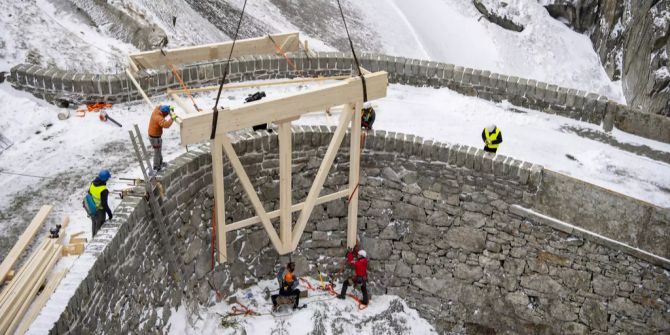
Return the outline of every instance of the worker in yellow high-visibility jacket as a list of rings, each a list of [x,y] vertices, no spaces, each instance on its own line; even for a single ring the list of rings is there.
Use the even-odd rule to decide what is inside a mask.
[[[482,134],[482,139],[485,144],[484,151],[493,153],[497,153],[496,152],[503,140],[501,131],[495,124],[491,124],[483,129]]]
[[[96,206],[96,214],[91,218],[92,222],[92,237],[94,237],[105,221],[105,215],[106,213],[111,221],[113,215],[108,203],[109,192],[106,185],[111,176],[110,170],[103,169],[99,173],[95,180],[90,184],[88,192],[90,193]]]

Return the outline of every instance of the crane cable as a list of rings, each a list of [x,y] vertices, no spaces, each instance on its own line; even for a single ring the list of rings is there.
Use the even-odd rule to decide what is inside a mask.
[[[358,71],[358,75],[361,79],[362,83],[363,95],[363,101],[366,102],[368,101],[367,92],[367,87],[364,75],[363,75],[359,61],[356,54],[352,40],[350,36],[341,4],[339,0],[337,0],[338,5],[345,29],[350,46],[356,66]],[[359,179],[356,185],[347,199],[347,203],[350,203],[353,197],[356,193],[360,185],[360,173],[357,179]],[[363,151],[365,143],[366,132],[361,133],[361,142],[360,153]]]
[[[235,45],[237,40],[239,31],[244,15],[245,9],[247,4],[247,0],[245,0],[242,9],[239,21],[234,35],[233,42],[224,71],[220,84],[217,95],[214,108],[213,106],[213,117],[211,130],[210,139],[214,139],[216,135],[217,124],[218,118],[218,105],[224,84],[230,67],[230,63]]]

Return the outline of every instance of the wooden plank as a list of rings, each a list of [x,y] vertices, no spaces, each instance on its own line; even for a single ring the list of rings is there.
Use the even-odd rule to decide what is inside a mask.
[[[349,106],[353,111],[354,115],[351,121],[350,142],[349,186],[353,193],[350,196],[348,207],[347,244],[348,248],[354,248],[357,238],[358,196],[360,192],[359,182],[360,176],[361,138],[361,114],[362,104],[358,102]]]
[[[295,250],[298,244],[314,207],[317,199],[323,187],[323,184],[331,168],[335,157],[344,137],[348,124],[354,114],[350,109],[342,112],[340,118],[338,126],[333,135],[313,183],[306,199],[304,207],[299,216],[293,232],[291,251]]]
[[[69,244],[75,244],[86,243],[87,241],[88,240],[84,237],[77,237],[75,238],[71,238],[69,242]]]
[[[136,73],[140,70],[139,69],[137,65],[133,59],[131,58],[133,57],[128,56],[128,61],[130,70]]]
[[[16,306],[14,318],[7,328],[7,332],[13,332],[22,320],[24,315],[28,308],[32,303],[38,291],[44,282],[47,275],[60,258],[62,246],[56,244],[52,246],[51,252],[48,256],[49,260],[45,267],[38,269],[33,275],[37,277],[35,280],[30,282],[30,286],[26,287],[26,292],[22,295],[23,297],[20,305]]]
[[[130,71],[129,69],[126,69],[126,73],[129,78],[135,87],[140,93],[145,101],[146,102],[152,107],[150,108],[154,108],[154,105],[144,91],[137,81],[134,76]]]
[[[0,283],[4,281],[8,272],[13,268],[21,254],[30,243],[48,215],[52,210],[54,206],[46,205],[41,207],[41,208],[32,220],[0,265]]]
[[[210,44],[172,49],[155,50],[131,54],[130,56],[140,68],[148,69],[168,65],[178,65],[217,59],[228,59],[233,42],[228,40],[227,42]],[[276,48],[270,39],[266,36],[262,37],[238,40],[236,40],[232,58],[237,58],[248,55],[274,54]],[[285,52],[294,52],[300,50],[299,41],[299,33],[295,32],[272,35],[273,39],[280,45],[288,41],[291,41],[285,45]]]
[[[22,268],[17,271],[12,281],[7,284],[0,293],[0,309],[5,305],[5,301],[7,300],[9,296],[11,291],[17,286],[19,282],[26,273],[22,271],[28,265],[33,264],[38,256],[38,254],[41,250],[45,250],[48,245],[48,240],[44,239],[33,251],[29,257],[23,265]]]
[[[216,214],[216,227],[218,258],[219,262],[222,263],[227,261],[226,223],[224,196],[223,146],[222,141],[218,138],[214,140],[210,140],[210,145],[212,156],[212,173],[214,189]]]
[[[68,272],[67,269],[55,273],[47,282],[44,288],[34,301],[30,308],[17,328],[15,332],[17,334],[24,334],[27,332],[34,321],[51,297],[53,293],[58,286],[60,282]]]
[[[221,136],[227,132],[251,127],[256,124],[274,122],[280,120],[305,114],[311,112],[322,111],[329,107],[363,100],[361,77],[355,77],[343,81],[280,97],[253,102],[227,109],[222,109],[219,113],[217,128],[217,136]],[[197,114],[186,115],[180,125],[181,143],[185,145],[201,142],[210,138],[212,127],[213,111],[204,111]],[[367,94],[370,100],[382,98],[386,96],[388,81],[387,72],[377,72],[366,76]]]
[[[256,216],[246,219],[230,224],[226,225],[227,231],[232,231],[247,227],[256,224],[261,223],[260,217]],[[349,189],[345,189],[340,191],[333,193],[317,198],[316,205],[335,200],[349,195]],[[291,212],[299,211],[303,209],[305,202],[300,202],[302,203],[291,205]],[[269,218],[272,219],[276,218],[280,216],[280,210],[276,210],[267,213]]]
[[[257,215],[261,218],[261,222],[265,229],[271,242],[276,250],[280,254],[284,254],[283,246],[269,218],[240,161],[232,146],[228,136],[229,135],[223,135],[216,138],[220,137],[224,150],[230,161],[232,166],[253,206]]]
[[[288,250],[292,241],[291,239],[292,219],[292,213],[291,209],[292,201],[292,138],[291,122],[283,122],[278,124],[279,158],[280,190],[280,237],[284,250]]]
[[[8,294],[0,307],[0,334],[6,333],[11,323],[12,323],[24,301],[26,300],[31,288],[35,286],[38,276],[41,272],[50,262],[55,243],[52,241],[47,241],[45,248],[37,251],[36,256],[31,263],[25,264],[21,269],[16,279],[12,281],[13,287],[10,287]]]
[[[69,244],[63,248],[62,255],[63,256],[70,256],[81,255],[85,249],[85,244],[83,243],[79,243],[75,244]]]
[[[245,83],[241,84],[237,83],[233,84],[225,84],[223,87],[224,90],[258,87],[263,87],[295,84],[313,82],[319,82],[333,80],[344,80],[352,77],[348,75],[343,75],[341,76],[318,77],[312,78],[292,79],[272,81],[266,81],[250,83]],[[216,91],[219,89],[219,84],[210,86],[195,88],[191,88],[187,90],[183,89],[167,89],[168,94],[174,93],[181,94],[189,92],[194,93]]]

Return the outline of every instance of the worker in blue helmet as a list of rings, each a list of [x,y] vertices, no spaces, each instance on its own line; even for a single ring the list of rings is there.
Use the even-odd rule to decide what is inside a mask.
[[[97,210],[94,216],[91,217],[92,221],[92,237],[95,236],[105,221],[106,214],[111,221],[113,215],[108,203],[109,192],[106,185],[108,180],[111,178],[110,170],[102,169],[90,185],[88,192],[92,197]]]
[[[162,154],[162,138],[163,130],[171,127],[176,117],[173,107],[168,105],[159,105],[153,110],[149,123],[148,132],[150,143],[154,149],[153,168],[156,171],[160,171],[164,166]]]

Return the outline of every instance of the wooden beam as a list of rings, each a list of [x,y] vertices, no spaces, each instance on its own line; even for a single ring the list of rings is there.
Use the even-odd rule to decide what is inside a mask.
[[[227,231],[232,231],[240,229],[256,224],[261,223],[260,217],[256,216],[246,219],[230,224],[226,225]],[[345,189],[340,191],[323,196],[319,197],[316,201],[316,205],[335,200],[349,195],[349,189]],[[304,207],[305,203],[301,202],[302,203],[291,205],[291,212],[301,211]],[[276,218],[280,216],[280,210],[276,210],[267,213],[269,218],[272,219]]]
[[[4,282],[7,275],[12,269],[22,253],[32,240],[46,218],[52,210],[54,206],[46,205],[41,207],[41,208],[14,245],[0,265],[0,283]]]
[[[185,64],[218,59],[228,59],[233,42],[228,40],[227,42],[210,44],[172,49],[155,50],[131,54],[130,57],[140,69],[145,69],[154,68],[170,64],[173,65]],[[232,58],[237,58],[248,55],[273,54],[276,50],[274,45],[268,36],[239,40],[236,41],[234,50],[232,54]],[[283,44],[290,40],[284,47],[286,52],[294,52],[300,50],[299,43],[299,32],[288,33],[272,35],[273,39],[279,44]]]
[[[279,157],[280,193],[279,192],[280,202],[280,237],[284,250],[288,250],[291,244],[292,216],[291,208],[292,200],[292,138],[291,121],[278,123]]]
[[[354,248],[357,238],[358,195],[360,192],[359,182],[360,176],[361,139],[361,112],[362,106],[360,102],[348,106],[354,115],[351,121],[350,140],[350,153],[349,176],[349,189],[353,190],[349,198],[348,209],[347,242],[348,248]]]
[[[27,332],[34,321],[51,297],[53,293],[58,286],[63,277],[67,274],[68,270],[67,269],[55,273],[47,282],[43,290],[37,297],[19,325],[15,333],[18,334],[24,334]]]
[[[28,308],[32,303],[40,287],[42,286],[48,273],[60,258],[62,246],[57,244],[53,244],[49,254],[47,255],[48,261],[45,267],[39,269],[32,274],[37,278],[29,284],[31,285],[26,288],[26,292],[22,293],[23,297],[12,311],[16,311],[14,318],[6,330],[9,333],[13,333],[16,328],[19,324]]]
[[[276,98],[249,103],[228,109],[222,109],[219,113],[216,136],[222,136],[228,132],[245,128],[249,128],[256,124],[274,122],[284,119],[318,111],[322,111],[329,107],[363,100],[361,77],[354,77],[343,81]],[[181,144],[185,145],[201,142],[210,138],[212,127],[213,111],[205,111],[195,114],[187,115],[183,118],[180,126]],[[365,76],[369,101],[385,97],[387,92],[388,77],[386,72],[378,72]]]
[[[342,112],[340,118],[338,126],[333,135],[313,183],[306,199],[304,207],[300,214],[293,232],[291,251],[295,250],[298,244],[315,205],[318,197],[323,187],[324,182],[331,168],[335,157],[344,137],[347,127],[353,115],[350,109]]]
[[[246,88],[259,87],[263,87],[295,84],[311,82],[319,82],[331,80],[344,80],[352,77],[348,75],[344,75],[340,76],[318,77],[311,78],[293,79],[271,81],[266,81],[238,84],[225,84],[222,88],[226,90]],[[168,89],[167,93],[176,93],[181,94],[189,92],[194,93],[214,91],[218,90],[219,85],[214,85],[212,86],[208,86],[196,88],[191,88],[187,90],[183,89]]]
[[[281,242],[256,192],[238,157],[233,148],[228,135],[225,134],[216,138],[222,142],[224,150],[230,161],[232,166],[240,181],[255,210],[257,216],[259,216],[271,242],[279,254],[285,254],[282,243]]]
[[[137,65],[133,59],[131,58],[133,57],[128,56],[128,61],[130,70],[136,73],[140,70],[139,69]]]
[[[150,108],[154,108],[154,105],[144,91],[133,75],[129,69],[126,69],[126,73],[129,78],[133,84],[140,93],[145,101],[152,107]]]
[[[214,140],[210,140],[210,145],[212,157],[212,173],[214,189],[216,217],[216,231],[218,255],[219,264],[227,261],[226,222],[224,196],[223,145],[221,139],[218,138]]]

